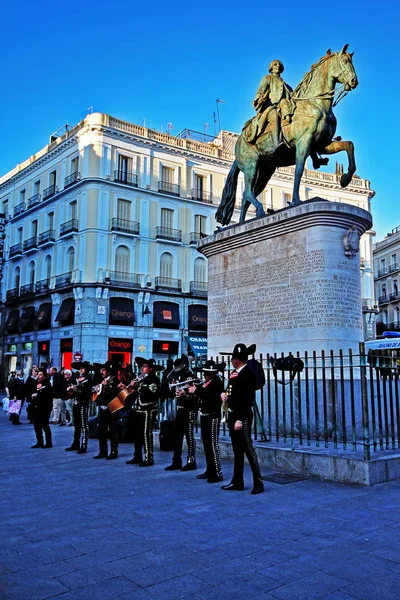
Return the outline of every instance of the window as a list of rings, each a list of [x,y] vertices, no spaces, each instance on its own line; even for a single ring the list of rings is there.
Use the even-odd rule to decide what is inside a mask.
[[[49,283],[51,277],[52,263],[52,259],[50,255],[47,255],[44,262],[44,272],[47,283]]]
[[[37,236],[38,226],[38,222],[37,220],[33,220],[31,224],[31,231],[32,237],[36,238]]]
[[[77,218],[77,201],[75,200],[71,202],[70,203],[70,212],[71,220]]]
[[[382,321],[384,325],[387,325],[388,321],[388,311],[386,310],[384,310],[382,314]]]
[[[30,265],[29,263],[29,283],[32,288],[33,288],[35,281],[35,265],[34,261],[31,261]]]
[[[130,251],[128,247],[124,246],[119,246],[116,250],[115,261],[115,271],[117,271],[119,276],[124,275],[128,276],[130,272]]]
[[[34,183],[34,195],[39,194],[40,192],[41,183],[40,180],[39,180]]]
[[[14,272],[14,274],[13,287],[18,290],[19,290],[20,286],[20,268],[21,267],[17,266]]]
[[[396,307],[394,312],[394,316],[396,328],[400,326],[400,311],[399,307]]]
[[[55,186],[56,184],[57,175],[57,171],[55,170],[51,172],[49,178],[49,185],[51,186]]]
[[[386,287],[386,286],[384,283],[382,286],[382,296],[385,297],[386,297],[387,292]]]
[[[7,199],[3,201],[2,206],[2,212],[4,213],[5,217],[6,218],[7,218],[9,205],[8,199]]]
[[[207,217],[206,217],[202,215],[195,215],[195,232],[198,233],[206,233],[206,229]]]
[[[17,229],[17,243],[22,243],[23,232],[23,228],[21,227]]]
[[[71,174],[73,174],[78,173],[79,169],[79,157],[75,157],[71,162]]]
[[[50,212],[52,213],[49,213],[47,217],[48,217],[48,229],[54,229],[54,212]]]
[[[162,166],[161,173],[161,178],[162,182],[172,184],[174,183],[174,169],[169,167]]]
[[[398,284],[397,280],[394,280],[393,283],[393,290],[394,294],[398,295]]]
[[[117,199],[117,218],[123,220],[130,221],[131,219],[131,207],[132,203],[129,201],[121,199]]]
[[[72,247],[70,247],[67,252],[67,272],[71,275],[75,268],[75,249]]]
[[[204,194],[206,187],[206,177],[199,175],[195,175],[194,185],[195,189],[194,190],[196,198],[201,199],[203,199]]]
[[[172,229],[173,225],[173,217],[174,211],[169,209],[162,208],[161,211],[161,227],[168,229]]]
[[[19,196],[19,203],[24,203],[26,198],[26,189],[24,189],[20,191]]]
[[[284,199],[283,205],[284,203],[284,208],[286,208],[288,204],[292,201],[292,195],[288,193],[284,193]]]
[[[173,256],[169,253],[163,253],[160,257],[160,277],[168,279],[172,279],[173,275]]]
[[[204,259],[200,258],[196,258],[195,262],[194,263],[194,281],[199,282],[206,282],[206,275],[207,271],[206,266],[206,262]]]
[[[127,175],[131,170],[131,159],[128,157],[122,155],[118,155],[118,167],[119,175],[122,176]]]

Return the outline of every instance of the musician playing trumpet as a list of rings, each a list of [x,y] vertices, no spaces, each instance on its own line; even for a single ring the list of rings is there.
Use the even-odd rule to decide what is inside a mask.
[[[100,459],[104,458],[108,460],[118,459],[118,440],[117,429],[118,413],[111,413],[108,409],[108,405],[115,397],[118,393],[118,378],[111,374],[111,362],[106,362],[100,369],[102,380],[99,389],[100,391],[97,397],[96,402],[98,409],[99,437],[99,454],[92,458],[96,459]],[[111,440],[111,451],[108,453],[107,435],[109,429]]]
[[[132,381],[130,385],[134,387],[136,399],[135,403],[134,424],[134,454],[132,459],[126,462],[126,464],[138,464],[143,467],[154,466],[153,435],[153,427],[157,413],[160,388],[160,381],[156,373],[164,368],[156,364],[153,358],[146,359],[142,357],[136,357],[135,362],[141,370],[141,375]],[[142,455],[142,450],[144,446],[144,461]]]
[[[85,360],[81,365],[79,371],[79,376],[75,384],[71,384],[67,387],[67,391],[72,399],[73,411],[74,436],[72,445],[65,450],[70,451],[76,450],[79,455],[87,452],[89,433],[88,415],[89,409],[89,404],[92,394],[92,381],[90,375],[90,364]]]

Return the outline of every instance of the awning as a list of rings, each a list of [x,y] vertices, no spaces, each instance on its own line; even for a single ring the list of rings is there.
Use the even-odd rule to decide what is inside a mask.
[[[207,331],[207,306],[198,304],[188,305],[188,329],[198,331]]]
[[[203,356],[207,356],[207,337],[200,335],[193,335],[189,334],[188,341],[191,347],[195,357]]]
[[[5,326],[8,332],[12,332],[16,330],[19,318],[19,310],[12,310],[8,315],[7,320]]]
[[[33,321],[35,314],[35,308],[32,306],[30,306],[25,308],[23,313],[22,314],[19,324],[20,324],[21,328],[27,329],[29,328],[33,328]]]
[[[155,302],[153,305],[153,327],[174,328],[179,328],[180,323],[179,312],[179,305],[174,303],[168,302]]]
[[[43,328],[43,326],[48,325],[48,327],[50,327],[51,315],[52,304],[50,303],[45,303],[41,304],[38,310],[37,316],[37,320],[38,326]]]
[[[134,326],[134,302],[132,299],[121,297],[111,297],[110,300],[109,324],[118,325],[123,325]]]
[[[66,321],[70,318],[74,311],[74,308],[75,302],[73,298],[67,298],[65,299],[64,299],[61,305],[57,315],[55,319],[55,321],[62,322]]]
[[[400,340],[393,338],[391,339],[384,339],[369,341],[368,340],[365,344],[366,353],[369,350],[383,350],[400,349]]]

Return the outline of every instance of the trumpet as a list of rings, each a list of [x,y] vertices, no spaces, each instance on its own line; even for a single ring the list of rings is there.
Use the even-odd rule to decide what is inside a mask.
[[[205,380],[200,380],[197,378],[192,378],[194,379],[189,379],[182,382],[178,382],[173,384],[169,384],[169,389],[172,390],[176,390],[174,391],[186,389],[194,385],[199,385],[205,382],[203,381]]]

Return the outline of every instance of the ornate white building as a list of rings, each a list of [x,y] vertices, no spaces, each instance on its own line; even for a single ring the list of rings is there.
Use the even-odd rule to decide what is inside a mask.
[[[184,135],[176,137],[122,121],[105,114],[94,113],[58,137],[53,136],[48,145],[0,179],[0,210],[6,217],[1,289],[3,344],[3,373],[19,365],[28,371],[32,364],[45,361],[57,365],[68,365],[76,354],[92,362],[102,362],[108,358],[130,363],[135,355],[173,357],[192,348],[199,353],[206,336],[207,312],[207,260],[196,251],[196,243],[201,235],[212,233],[216,227],[214,216],[231,163],[237,134],[223,131],[214,139],[199,141]],[[370,200],[374,195],[367,180],[355,178],[346,190],[339,188],[340,175],[306,170],[302,182],[302,200],[317,196],[331,200],[352,203],[370,211]],[[278,170],[260,198],[266,209],[280,209],[290,202],[294,168],[283,168]],[[360,250],[363,285],[363,307],[368,313],[374,306],[371,231],[362,237]],[[238,198],[243,190],[243,180],[239,177]]]
[[[391,330],[400,331],[400,227],[396,227],[381,241],[374,244],[373,249],[374,264],[375,290],[376,297],[378,301],[379,313],[377,317],[377,333],[381,334],[386,330]]]

